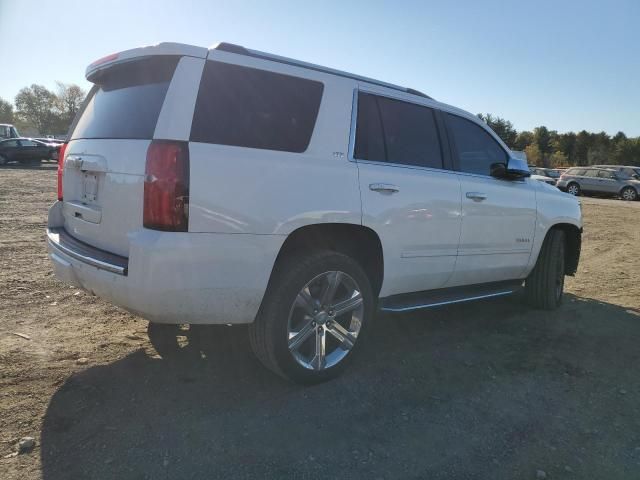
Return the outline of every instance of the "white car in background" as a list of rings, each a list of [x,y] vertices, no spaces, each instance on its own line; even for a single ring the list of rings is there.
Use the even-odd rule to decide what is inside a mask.
[[[225,43],[210,49],[171,43],[116,53],[89,65],[85,77],[95,85],[74,124],[60,163],[59,199],[48,212],[48,249],[57,277],[150,320],[149,336],[156,346],[176,341],[177,324],[248,324],[254,354],[271,370],[296,382],[313,383],[334,377],[344,369],[365,337],[377,311],[400,312],[507,295],[523,290],[530,305],[551,310],[561,305],[565,275],[575,274],[580,254],[582,223],[578,200],[531,179],[526,163],[514,157],[498,136],[474,115],[435,100],[415,90]]]
[[[530,178],[547,184],[555,187],[556,185],[556,180],[550,177],[542,175],[532,174],[531,174]]]

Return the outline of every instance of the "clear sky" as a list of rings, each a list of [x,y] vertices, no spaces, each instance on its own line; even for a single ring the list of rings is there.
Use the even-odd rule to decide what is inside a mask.
[[[222,40],[419,89],[439,100],[475,112],[489,112],[511,120],[519,131],[541,125],[560,131],[604,131],[613,134],[620,130],[631,136],[640,136],[640,0],[506,1],[491,0],[425,1],[239,1],[145,1],[0,0],[0,97],[11,101],[20,88],[37,82],[53,89],[56,80],[88,86],[83,77],[86,66],[97,58],[124,49],[171,40],[208,47]]]

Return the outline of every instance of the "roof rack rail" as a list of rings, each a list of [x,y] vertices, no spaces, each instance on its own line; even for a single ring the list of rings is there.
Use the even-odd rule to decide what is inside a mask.
[[[220,42],[211,49],[262,59],[299,67],[361,81],[389,88],[425,98],[431,99],[433,98],[415,89],[403,87],[385,82],[354,74],[293,59],[263,52],[248,49],[242,46],[225,42]]]

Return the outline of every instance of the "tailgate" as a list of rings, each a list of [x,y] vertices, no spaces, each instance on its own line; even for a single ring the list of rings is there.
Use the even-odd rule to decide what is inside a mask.
[[[128,256],[128,234],[142,228],[143,189],[146,152],[151,140],[85,140],[72,140],[67,147],[63,179],[63,188],[64,196],[63,205],[64,227],[74,238],[99,248],[123,256]]]
[[[180,57],[176,56],[155,56],[142,58],[105,68],[91,78],[95,84],[73,126],[70,140],[65,153],[63,177],[63,210],[65,230],[75,238],[97,248],[125,257],[129,255],[129,234],[142,228],[144,181],[146,154],[154,134],[167,92]]]

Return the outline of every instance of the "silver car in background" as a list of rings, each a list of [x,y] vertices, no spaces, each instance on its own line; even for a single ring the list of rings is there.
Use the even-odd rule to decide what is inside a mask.
[[[614,171],[621,177],[630,178],[640,180],[640,166],[635,166],[613,165],[594,165],[594,167],[603,168],[609,169]]]
[[[557,187],[562,190],[573,195],[588,194],[596,194],[616,196],[628,201],[637,200],[640,195],[640,181],[619,173],[615,169],[594,167],[573,167],[563,173],[557,183]]]

